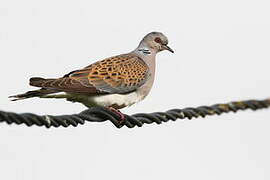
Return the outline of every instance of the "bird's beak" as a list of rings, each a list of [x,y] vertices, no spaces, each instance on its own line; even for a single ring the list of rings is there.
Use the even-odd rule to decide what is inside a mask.
[[[175,53],[174,52],[169,46],[165,45],[163,45],[163,49],[166,50],[170,51],[171,53]]]

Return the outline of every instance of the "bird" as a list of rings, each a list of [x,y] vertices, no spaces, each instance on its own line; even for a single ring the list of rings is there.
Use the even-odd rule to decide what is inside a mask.
[[[30,78],[30,85],[40,88],[37,90],[29,91],[23,94],[14,95],[9,97],[14,101],[35,97],[44,98],[63,98],[68,101],[81,103],[89,108],[94,107],[105,107],[119,115],[122,122],[125,118],[119,109],[130,106],[144,99],[149,93],[153,85],[155,77],[156,61],[156,54],[164,50],[170,51],[171,53],[175,53],[168,45],[168,39],[162,32],[151,32],[144,36],[135,50],[128,53],[118,55],[103,59],[83,68],[71,72],[59,78],[48,78],[34,77]]]

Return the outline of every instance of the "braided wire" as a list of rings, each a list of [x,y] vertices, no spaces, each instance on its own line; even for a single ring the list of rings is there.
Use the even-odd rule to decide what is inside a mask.
[[[27,126],[44,126],[48,128],[53,127],[67,127],[72,126],[76,127],[80,124],[84,124],[85,121],[94,122],[103,122],[109,120],[118,128],[125,126],[129,128],[137,127],[141,127],[145,124],[150,124],[152,123],[161,124],[162,122],[173,121],[186,118],[189,119],[208,116],[213,115],[219,115],[223,113],[234,112],[241,110],[245,110],[250,109],[255,111],[256,110],[267,108],[270,106],[270,99],[263,100],[255,100],[237,101],[229,103],[223,104],[217,104],[209,106],[202,106],[195,108],[190,107],[182,109],[172,109],[165,112],[144,113],[140,113],[131,115],[124,114],[125,119],[123,122],[117,113],[113,112],[106,108],[98,107],[94,107],[86,110],[78,114],[53,116],[55,115],[38,115],[30,113],[21,113],[21,114],[10,112],[0,111],[0,122],[5,122],[8,124],[24,124]]]

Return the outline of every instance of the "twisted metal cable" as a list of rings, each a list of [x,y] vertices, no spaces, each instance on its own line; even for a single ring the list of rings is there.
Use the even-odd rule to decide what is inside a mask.
[[[256,110],[270,107],[270,98],[263,100],[257,100],[237,101],[225,104],[217,104],[210,106],[202,106],[195,108],[190,107],[182,109],[172,109],[165,112],[144,113],[140,113],[131,115],[125,115],[125,120],[121,122],[119,115],[113,112],[106,108],[98,107],[94,107],[86,110],[78,114],[66,115],[55,116],[51,115],[38,115],[30,113],[21,113],[21,114],[10,112],[0,111],[0,122],[5,122],[8,124],[16,123],[14,124],[24,124],[27,126],[44,126],[48,128],[53,127],[67,127],[72,126],[76,127],[80,124],[84,124],[85,121],[94,122],[103,122],[109,120],[118,128],[125,126],[132,128],[136,126],[141,127],[145,124],[149,124],[153,123],[160,124],[167,121],[187,118],[189,119],[208,116],[211,115],[219,115],[223,113],[236,112],[240,110],[245,110],[247,109]]]

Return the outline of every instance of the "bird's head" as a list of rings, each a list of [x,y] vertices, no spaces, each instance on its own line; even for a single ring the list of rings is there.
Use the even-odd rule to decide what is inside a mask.
[[[175,52],[168,46],[168,39],[165,35],[160,32],[151,32],[145,36],[141,42],[143,44],[149,48],[150,48],[156,52],[160,52],[164,50],[167,50],[173,53]]]

